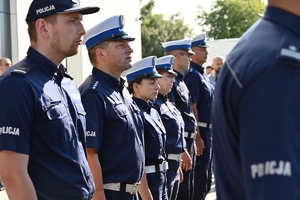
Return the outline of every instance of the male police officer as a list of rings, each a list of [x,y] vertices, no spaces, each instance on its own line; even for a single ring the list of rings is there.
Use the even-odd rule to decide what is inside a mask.
[[[135,199],[138,191],[139,183],[144,173],[145,158],[143,140],[143,126],[140,111],[132,99],[128,91],[124,86],[125,81],[120,77],[121,73],[131,67],[131,54],[133,51],[128,43],[135,39],[130,37],[123,31],[124,22],[123,15],[111,17],[103,21],[89,30],[84,40],[89,53],[89,57],[93,67],[92,73],[79,88],[82,96],[82,101],[87,114],[87,134],[88,158],[95,182],[96,188],[94,199],[130,199]],[[146,199],[142,193],[142,197]]]
[[[91,199],[94,191],[94,185],[91,173],[85,155],[85,114],[80,99],[80,95],[70,76],[65,73],[64,67],[61,63],[64,58],[74,55],[78,52],[78,47],[85,32],[81,22],[83,14],[90,14],[98,11],[99,7],[82,7],[70,0],[34,0],[30,5],[26,19],[31,44],[25,59],[8,69],[1,78],[0,85],[0,100],[1,104],[0,117],[0,164],[1,178],[5,186],[9,199]]]
[[[185,130],[184,135],[186,143],[186,153],[184,153],[182,158],[183,180],[180,184],[178,195],[178,199],[190,200],[192,197],[194,185],[194,156],[195,152],[194,145],[194,139],[196,131],[196,122],[193,112],[192,114],[190,95],[189,91],[187,87],[183,81],[183,74],[188,70],[190,63],[190,56],[195,54],[190,50],[191,46],[191,39],[180,40],[170,41],[162,44],[163,48],[164,46],[165,55],[173,55],[175,59],[174,58],[173,70],[178,74],[175,78],[175,82],[171,91],[168,95],[170,102],[172,102],[181,113],[185,124]]]
[[[300,128],[299,124],[300,114],[300,95],[299,91],[300,79],[299,75],[300,57],[300,2],[296,0],[269,0],[263,18],[253,25],[242,37],[239,42],[227,57],[217,82],[215,98],[213,106],[213,118],[215,169],[217,193],[217,198],[226,200],[239,199],[253,199],[257,200],[270,199],[300,199],[300,186],[300,162],[299,158],[300,152],[299,144],[300,140],[299,136]]]
[[[212,85],[209,81],[204,71],[204,67],[202,66],[206,61],[208,53],[206,49],[210,46],[205,42],[205,34],[201,34],[194,38],[193,38],[191,46],[192,50],[195,54],[191,56],[192,61],[191,62],[189,71],[185,74],[184,80],[191,94],[192,108],[194,114],[197,120],[198,125],[196,139],[197,149],[199,145],[203,150],[202,155],[196,157],[195,175],[194,184],[195,187],[194,192],[194,199],[200,200],[205,198],[210,189],[211,183],[212,174],[211,170],[212,158],[212,147],[211,114],[211,107],[213,99],[213,94],[214,90]]]

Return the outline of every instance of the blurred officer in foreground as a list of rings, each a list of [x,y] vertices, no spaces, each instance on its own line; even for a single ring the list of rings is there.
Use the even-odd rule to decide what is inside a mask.
[[[0,59],[0,75],[7,69],[10,67],[11,67],[12,63],[10,59],[6,57],[4,57]]]
[[[9,199],[81,199],[90,200],[94,191],[94,185],[92,175],[87,162],[85,153],[85,113],[80,100],[80,95],[77,88],[61,63],[64,58],[78,54],[78,48],[81,43],[82,36],[86,33],[81,22],[83,14],[89,14],[99,11],[99,7],[82,7],[70,0],[33,0],[30,6],[26,18],[31,45],[28,50],[27,57],[7,70],[1,78],[0,85],[0,100],[1,104],[0,117],[0,167],[1,177],[7,192]]]
[[[194,38],[193,38],[191,46],[192,50],[195,54],[191,56],[190,68],[185,75],[184,80],[191,94],[192,108],[194,114],[197,120],[198,127],[197,128],[197,134],[195,139],[197,146],[197,151],[202,149],[203,151],[197,153],[196,162],[194,184],[194,200],[201,200],[205,198],[210,189],[212,180],[212,172],[211,168],[212,162],[212,138],[211,109],[213,98],[214,89],[212,85],[209,81],[207,76],[204,72],[204,68],[203,65],[206,61],[208,53],[207,50],[208,45],[205,40],[205,34],[201,34]]]
[[[277,199],[291,199],[295,200],[300,198],[300,162],[299,158],[300,128],[299,122],[300,116],[300,95],[299,91],[300,79],[299,67],[300,63],[300,2],[296,0],[269,0],[263,18],[256,23],[243,35],[238,43],[227,57],[216,85],[216,93],[213,111],[214,146],[215,160],[215,172],[217,192],[217,198],[226,200],[239,199],[254,200]]]
[[[184,138],[184,122],[180,113],[176,107],[169,101],[167,95],[171,90],[175,81],[174,78],[178,73],[174,72],[172,67],[174,60],[174,56],[171,55],[158,58],[156,65],[157,70],[163,77],[158,80],[160,87],[158,96],[156,100],[155,99],[155,104],[159,111],[162,120],[166,130],[167,135],[166,142],[166,148],[167,158],[169,166],[167,173],[167,179],[168,199],[173,200],[177,199],[179,184],[182,180],[182,176],[181,163],[182,155],[185,151],[186,144]]]
[[[164,48],[165,55],[173,55],[174,59],[173,70],[178,74],[175,78],[175,82],[170,93],[168,95],[170,102],[172,102],[180,112],[182,116],[185,123],[184,137],[186,142],[186,147],[185,152],[182,157],[183,180],[180,184],[178,199],[187,200],[191,200],[193,192],[194,176],[194,158],[195,153],[194,142],[194,138],[196,134],[196,127],[197,127],[195,118],[191,108],[191,103],[190,94],[188,89],[183,80],[184,73],[188,70],[190,63],[190,56],[195,53],[190,50],[191,46],[191,39],[186,39],[184,40],[180,40],[170,41],[162,44]]]
[[[145,160],[143,138],[143,125],[139,109],[132,99],[128,91],[124,85],[125,81],[120,76],[122,72],[132,67],[130,63],[132,50],[129,43],[135,39],[130,37],[123,31],[124,19],[122,15],[118,15],[109,18],[101,22],[89,30],[84,38],[90,60],[93,66],[92,73],[82,84],[79,89],[82,96],[82,101],[86,112],[87,130],[88,161],[94,177],[96,187],[96,191],[93,199],[125,199],[131,200],[136,199],[141,179],[144,173]],[[148,190],[140,190],[141,194],[144,199],[148,199],[143,192]]]
[[[168,168],[168,163],[166,160],[165,146],[166,138],[166,132],[160,116],[155,107],[151,101],[152,100],[157,98],[159,87],[157,79],[164,77],[155,70],[156,56],[149,56],[133,64],[133,67],[125,71],[128,84],[128,90],[132,95],[134,100],[140,109],[144,124],[145,152],[145,170],[147,177],[148,186],[154,200],[168,200],[166,184],[166,172]]]

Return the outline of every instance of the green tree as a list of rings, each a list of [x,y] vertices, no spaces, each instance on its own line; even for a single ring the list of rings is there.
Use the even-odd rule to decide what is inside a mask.
[[[206,11],[199,6],[199,15],[197,15],[197,20],[199,20],[199,25],[203,27],[203,31],[207,33],[208,37],[216,39],[233,38],[238,38],[254,23],[260,18],[259,14],[263,13],[266,6],[263,0],[216,0],[210,10],[211,11]]]
[[[163,14],[152,14],[152,11],[155,5],[155,0],[150,0],[147,4],[142,7],[140,11],[142,16],[141,32],[142,46],[142,56],[143,58],[148,56],[155,55],[160,58],[164,53],[161,44],[167,41],[183,39],[186,37],[191,37],[192,29],[188,25],[184,23],[184,19],[179,12],[169,17],[169,19],[165,20]]]

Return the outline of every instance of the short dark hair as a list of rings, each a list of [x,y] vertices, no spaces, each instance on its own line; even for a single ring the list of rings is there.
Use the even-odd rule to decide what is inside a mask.
[[[97,63],[96,54],[96,49],[100,48],[102,49],[106,49],[109,43],[109,41],[106,41],[102,42],[96,45],[89,50],[88,51],[88,55],[91,63],[94,67]]]
[[[133,84],[135,83],[140,84],[143,79],[146,79],[142,77],[141,78],[137,78],[132,80],[133,81],[128,82],[128,87],[127,88],[130,94],[133,94],[134,93]]]
[[[37,39],[37,33],[35,25],[36,27],[36,21],[32,21],[28,23],[28,32],[30,40],[31,41],[36,41]],[[57,19],[56,16],[58,15],[53,15],[49,16],[45,18],[42,18],[46,21],[53,25],[57,23]]]

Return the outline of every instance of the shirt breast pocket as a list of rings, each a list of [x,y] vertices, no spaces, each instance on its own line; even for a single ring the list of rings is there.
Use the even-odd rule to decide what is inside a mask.
[[[119,102],[115,102],[113,106],[113,108],[117,116],[120,118],[126,117],[128,113],[128,109],[120,100]]]
[[[79,116],[85,116],[86,114],[86,113],[83,106],[81,102],[76,102],[75,105],[77,113]]]
[[[43,124],[46,136],[45,138],[52,144],[56,144],[54,145],[65,143],[69,141],[71,136],[67,136],[69,135],[71,130],[67,131],[69,128],[70,130],[70,124],[68,120],[67,113],[68,112],[62,103],[55,105],[51,105],[45,108],[45,111],[49,121]]]
[[[182,102],[187,102],[187,99],[188,95],[187,91],[182,90],[184,89],[177,88],[177,91],[180,98]]]

